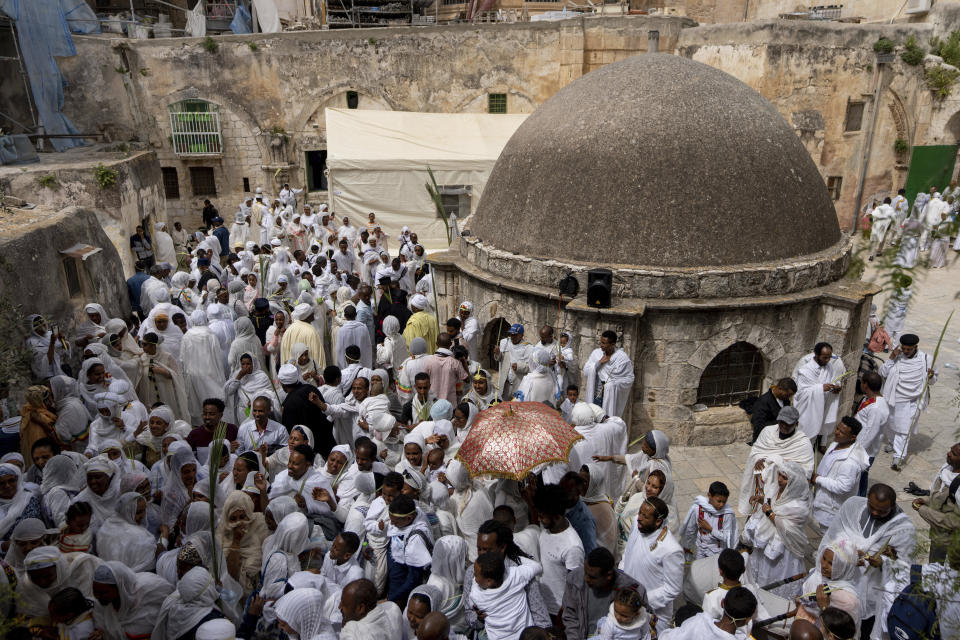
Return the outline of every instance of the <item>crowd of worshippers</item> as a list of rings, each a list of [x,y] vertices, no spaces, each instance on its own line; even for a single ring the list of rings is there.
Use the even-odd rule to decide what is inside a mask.
[[[406,281],[413,258],[380,279],[364,281],[360,261],[342,274],[323,256],[296,274],[287,238],[212,275],[211,249],[198,248],[185,271],[151,273],[139,290],[144,320],[111,318],[99,303],[85,306],[81,321],[67,333],[38,315],[28,317],[32,379],[17,417],[9,399],[0,405],[20,447],[0,461],[0,609],[15,638],[218,640],[261,638],[424,640],[470,637],[497,640],[560,638],[679,639],[760,637],[772,625],[796,638],[897,638],[895,620],[906,587],[940,598],[935,617],[943,638],[957,638],[960,618],[953,587],[960,564],[950,538],[957,525],[960,445],[952,448],[926,496],[911,505],[931,525],[929,562],[911,572],[917,533],[890,486],[868,482],[868,471],[886,440],[900,469],[936,374],[914,334],[904,334],[881,371],[863,374],[856,407],[840,407],[841,389],[855,383],[829,344],[821,343],[748,408],[756,429],[734,510],[729,486],[717,481],[681,511],[677,504],[668,435],[651,429],[631,454],[624,415],[634,383],[633,365],[614,331],[604,331],[581,367],[571,333],[544,325],[531,345],[522,324],[511,324],[491,350],[496,372],[479,365],[480,330],[473,303],[465,300],[439,330],[429,269]],[[473,475],[455,455],[481,411],[504,400],[547,403],[581,435],[565,460],[538,467],[524,481]],[[273,294],[293,282],[297,298]],[[400,237],[401,253],[414,242],[406,231]]]
[[[896,196],[875,200],[865,208],[860,221],[862,231],[869,241],[869,258],[871,262],[889,246],[897,246],[894,264],[910,269],[916,266],[922,252],[927,253],[927,263],[930,268],[941,268],[945,266],[951,237],[956,236],[953,246],[953,251],[960,251],[960,234],[958,230],[958,214],[960,210],[960,187],[954,180],[942,191],[936,186],[930,187],[928,192],[918,191],[912,205],[907,198],[905,189],[900,189]]]

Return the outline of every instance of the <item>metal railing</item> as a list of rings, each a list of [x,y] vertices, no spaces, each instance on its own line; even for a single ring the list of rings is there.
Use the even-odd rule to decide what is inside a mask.
[[[170,119],[174,152],[179,156],[217,156],[222,155],[223,151],[219,112],[170,112]]]

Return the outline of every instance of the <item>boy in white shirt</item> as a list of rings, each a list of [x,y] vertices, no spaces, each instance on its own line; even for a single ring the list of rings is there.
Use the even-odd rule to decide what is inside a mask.
[[[543,575],[541,581],[544,601],[548,611],[556,624],[560,612],[568,573],[583,568],[585,556],[583,545],[580,537],[565,516],[566,491],[558,485],[544,485],[537,490],[534,501],[542,529],[539,538],[539,553]]]
[[[325,556],[321,570],[321,575],[326,582],[329,594],[339,591],[349,583],[364,577],[364,570],[359,564],[356,554],[360,545],[359,535],[345,530],[335,538],[327,555]]]
[[[698,559],[717,555],[725,549],[735,548],[738,537],[738,525],[734,511],[727,503],[730,491],[724,483],[718,481],[710,484],[707,496],[696,496],[678,533],[680,540],[689,560]]]
[[[483,622],[488,640],[517,640],[524,629],[534,624],[525,590],[528,584],[542,573],[541,565],[533,562],[526,563],[513,567],[506,573],[503,557],[495,552],[487,552],[479,555],[474,565],[474,576],[475,588],[471,590],[471,595],[478,618]]]

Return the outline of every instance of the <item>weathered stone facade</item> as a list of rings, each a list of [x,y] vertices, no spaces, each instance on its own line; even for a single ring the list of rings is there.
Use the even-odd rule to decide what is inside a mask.
[[[161,176],[156,154],[151,151],[115,151],[116,145],[101,145],[93,147],[80,147],[63,153],[41,154],[41,163],[0,167],[0,180],[7,194],[41,206],[46,210],[60,211],[68,207],[82,207],[96,217],[119,256],[121,264],[120,273],[132,274],[135,259],[129,250],[129,239],[138,224],[146,224],[148,233],[152,234],[152,223],[167,221]],[[99,165],[114,175],[114,185],[103,187],[98,183],[95,173]],[[48,177],[53,179],[50,187],[43,186],[40,181]]]

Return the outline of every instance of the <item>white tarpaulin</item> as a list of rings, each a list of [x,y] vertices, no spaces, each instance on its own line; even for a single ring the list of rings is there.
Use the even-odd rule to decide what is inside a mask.
[[[502,149],[525,118],[526,114],[500,114],[466,113],[453,114],[337,109],[327,108],[326,115],[328,181],[331,210],[340,218],[347,214],[360,229],[365,225],[369,212],[374,212],[386,233],[394,240],[404,224],[417,233],[426,250],[444,249],[447,245],[446,230],[425,187],[429,182],[428,167],[432,170],[439,186],[467,186],[471,188],[471,210],[475,209],[487,179]]]

